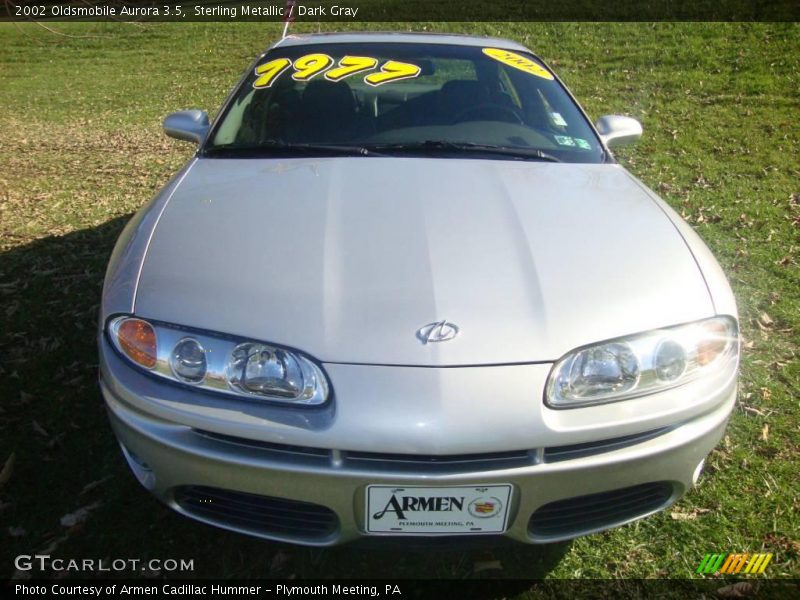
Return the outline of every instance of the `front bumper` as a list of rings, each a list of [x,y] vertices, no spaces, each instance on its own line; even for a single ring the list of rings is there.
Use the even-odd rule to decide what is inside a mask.
[[[507,537],[524,543],[548,543],[596,532],[652,514],[672,504],[690,488],[703,460],[722,436],[736,397],[736,383],[733,377],[678,414],[661,415],[660,420],[644,423],[619,415],[620,423],[601,432],[574,426],[575,433],[558,436],[551,430],[544,444],[531,435],[527,445],[512,448],[493,442],[498,452],[466,450],[460,446],[449,452],[446,439],[436,436],[435,452],[397,452],[392,443],[405,449],[408,439],[371,447],[387,453],[366,452],[356,440],[314,444],[305,441],[318,434],[320,440],[330,440],[333,423],[343,415],[332,409],[297,421],[297,413],[280,425],[280,434],[264,440],[252,435],[252,422],[240,428],[222,427],[215,407],[192,406],[192,418],[183,418],[180,412],[167,412],[181,402],[155,400],[153,390],[171,392],[172,388],[130,369],[101,341],[101,386],[113,427],[130,466],[142,484],[173,509],[198,520],[240,532],[287,542],[325,547],[365,537],[366,488],[370,484],[436,486],[512,484]],[[553,423],[583,412],[579,409],[545,415],[542,421]],[[276,424],[265,420],[265,430]],[[293,429],[303,434],[292,439]],[[205,503],[216,503],[212,511]]]

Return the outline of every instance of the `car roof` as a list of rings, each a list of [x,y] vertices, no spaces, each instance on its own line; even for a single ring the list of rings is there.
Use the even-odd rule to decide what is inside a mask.
[[[330,33],[319,33],[290,35],[274,44],[270,48],[307,45],[322,43],[357,43],[361,42],[388,43],[431,44],[474,46],[490,46],[504,49],[530,52],[525,46],[508,39],[456,34],[393,32],[332,32]]]

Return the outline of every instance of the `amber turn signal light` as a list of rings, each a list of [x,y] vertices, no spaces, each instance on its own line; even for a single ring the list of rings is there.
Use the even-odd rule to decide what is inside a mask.
[[[123,321],[117,329],[117,338],[119,346],[128,357],[135,362],[149,369],[155,367],[157,359],[157,343],[155,329],[148,323],[140,319],[130,318]]]
[[[723,322],[711,321],[703,326],[706,336],[697,346],[697,361],[700,366],[704,366],[709,364],[715,360],[718,356],[724,352],[730,342],[730,333]]]

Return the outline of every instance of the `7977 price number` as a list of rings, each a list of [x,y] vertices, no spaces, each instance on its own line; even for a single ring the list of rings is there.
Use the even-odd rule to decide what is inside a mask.
[[[257,89],[269,88],[284,73],[293,68],[292,79],[296,81],[306,81],[323,72],[326,80],[337,82],[357,74],[375,71],[364,77],[364,82],[371,86],[377,86],[396,81],[418,77],[422,71],[418,65],[391,60],[386,61],[378,67],[379,60],[371,57],[344,56],[337,62],[328,55],[320,53],[312,53],[293,60],[286,58],[278,58],[257,66],[254,73],[258,76],[252,86]]]

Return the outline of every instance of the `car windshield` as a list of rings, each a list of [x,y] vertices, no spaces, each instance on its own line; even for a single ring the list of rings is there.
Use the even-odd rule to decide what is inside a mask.
[[[493,47],[486,46],[392,43],[335,43],[279,47],[267,53],[243,81],[215,125],[203,149],[203,155],[218,157],[325,154],[372,155],[423,155],[594,163],[605,160],[601,144],[582,112],[552,73],[530,54]]]

